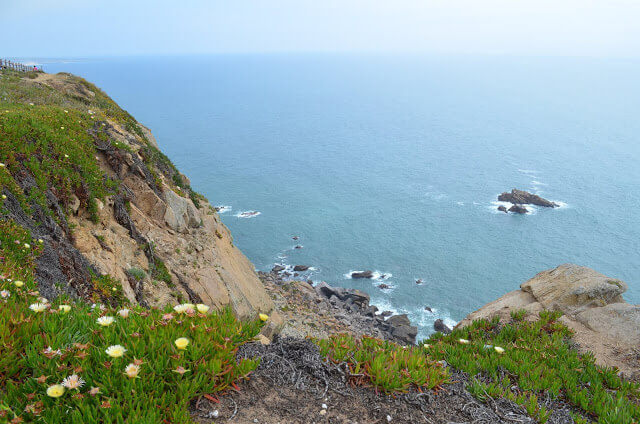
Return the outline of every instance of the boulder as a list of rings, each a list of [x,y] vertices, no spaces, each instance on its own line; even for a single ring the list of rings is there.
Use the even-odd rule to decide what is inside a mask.
[[[512,212],[520,214],[524,214],[528,213],[528,210],[524,207],[520,205],[513,205],[507,210],[510,212]]]
[[[425,306],[424,309],[426,311],[431,312],[429,313],[434,312],[431,310],[433,309],[427,306]]]
[[[470,314],[455,327],[468,326],[472,321],[497,316],[504,322],[510,322],[512,312],[524,309],[526,320],[535,320],[543,310],[561,311],[564,315],[558,320],[574,332],[573,339],[580,352],[591,351],[599,365],[618,367],[625,376],[640,375],[640,364],[631,362],[627,359],[634,355],[640,342],[640,305],[632,305],[624,301],[622,295],[628,287],[622,280],[608,277],[589,268],[572,264],[563,264],[553,269],[541,272],[521,285],[521,289],[510,292]]]
[[[300,245],[297,245],[293,248],[296,249],[301,249],[304,247]]]
[[[279,273],[285,270],[286,268],[284,266],[278,265],[276,265],[270,270],[275,273]]]
[[[311,266],[303,265],[295,265],[293,269],[293,271],[298,272],[300,272],[308,270],[310,267]]]
[[[179,196],[173,191],[169,189],[165,189],[164,196],[166,205],[166,209],[164,217],[165,223],[172,229],[179,232],[184,232],[189,228],[195,228],[201,225],[202,220],[199,212],[195,207],[190,199],[184,198]]]
[[[390,327],[389,331],[392,336],[401,343],[410,344],[415,344],[417,333],[418,332],[417,327],[411,325],[411,323],[406,314],[402,314],[398,315],[394,315],[387,319],[386,322]]]
[[[545,199],[539,196],[525,191],[519,190],[514,188],[511,192],[504,192],[498,196],[498,200],[501,201],[509,202],[515,205],[518,204],[531,204],[544,207],[550,207],[552,208],[560,206],[555,203]]]
[[[373,278],[373,271],[369,270],[365,270],[367,271],[358,272],[360,271],[352,272],[351,274],[351,278],[356,279],[360,279],[364,278],[369,279]]]
[[[379,284],[378,287],[379,288],[384,290],[385,289],[389,289],[390,287],[389,285],[382,283],[383,284]]]
[[[592,269],[572,264],[563,264],[554,269],[541,272],[520,286],[523,291],[531,293],[544,308],[561,311],[566,314],[575,314],[587,308],[599,307],[614,303],[624,302],[622,295],[627,289],[627,285],[623,281],[608,277]]]
[[[442,319],[437,319],[434,323],[433,327],[435,331],[447,334],[451,333],[452,330],[444,323]]]
[[[361,307],[365,307],[369,305],[370,297],[366,293],[356,289],[349,289],[331,286],[325,282],[321,282],[316,285],[315,289],[323,296],[330,299],[335,296],[343,302],[351,302]]]
[[[499,211],[505,212],[503,213],[508,213],[508,211],[506,207],[501,205],[502,206],[500,206],[496,209]]]
[[[418,279],[414,282],[419,285],[423,283],[423,280],[422,279]]]

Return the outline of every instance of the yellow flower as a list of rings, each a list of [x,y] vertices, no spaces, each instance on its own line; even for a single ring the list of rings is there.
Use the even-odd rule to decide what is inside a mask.
[[[431,347],[431,345],[429,344],[425,344],[424,343],[423,348],[427,349]]]
[[[210,307],[204,304],[197,304],[196,307],[199,312],[204,314],[208,312],[210,308]]]
[[[14,283],[15,286],[17,287],[21,287],[25,284],[22,281],[18,280],[17,279]]]
[[[132,363],[130,363],[125,369],[124,373],[130,378],[134,378],[137,377],[139,372],[140,368],[139,366]]]
[[[175,344],[178,349],[182,350],[186,349],[187,345],[189,344],[189,340],[186,338],[182,337],[177,339],[174,341]]]
[[[2,194],[2,199],[7,199],[7,196],[4,194]]]
[[[497,346],[495,346],[494,349],[497,353],[501,354],[504,353],[505,349],[501,347]]]
[[[108,316],[101,316],[103,317],[99,317],[96,321],[98,324],[105,327],[111,325],[114,321],[115,320],[114,317]]]
[[[63,395],[65,390],[63,386],[59,384],[54,384],[56,385],[49,386],[46,391],[47,395],[53,398],[57,398]]]
[[[123,346],[119,345],[113,345],[109,347],[108,347],[105,352],[111,357],[115,358],[122,357],[126,351],[126,350]]]
[[[24,242],[24,246],[26,249],[30,249],[31,246],[29,245],[31,244],[25,243]]]
[[[42,244],[43,243],[43,239],[38,239],[38,243]]]
[[[70,305],[62,304],[61,306],[60,304],[58,309],[63,313],[67,313],[71,310],[71,306]]]
[[[260,313],[259,315],[259,319],[264,322],[268,320],[269,318],[270,317],[266,314]]]
[[[461,344],[468,344],[470,343],[469,340],[461,338],[457,341]]]

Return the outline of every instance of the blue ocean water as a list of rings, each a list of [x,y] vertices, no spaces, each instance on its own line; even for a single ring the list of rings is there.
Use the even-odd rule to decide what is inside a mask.
[[[639,61],[562,58],[472,57],[320,54],[316,55],[231,55],[176,57],[115,58],[44,63],[47,72],[70,71],[96,83],[139,120],[151,128],[163,150],[213,204],[232,207],[221,216],[232,231],[236,243],[260,270],[268,270],[276,263],[312,265],[311,278],[365,290],[379,307],[407,313],[426,336],[436,317],[454,321],[510,290],[540,271],[567,262],[585,265],[629,283],[626,300],[640,303],[640,81]],[[564,205],[560,208],[519,216],[497,212],[496,195],[515,187],[532,191]],[[367,269],[386,274],[387,291],[376,288],[382,280],[353,280],[344,276],[351,271]],[[260,211],[254,218],[237,217],[242,211]]]

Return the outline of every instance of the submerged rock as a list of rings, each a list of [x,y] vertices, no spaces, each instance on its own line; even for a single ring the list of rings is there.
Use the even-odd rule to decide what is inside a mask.
[[[373,271],[369,270],[365,270],[367,271],[357,272],[352,272],[351,274],[351,278],[356,279],[360,279],[364,278],[369,279],[373,278]]]
[[[498,196],[498,200],[501,201],[509,202],[515,205],[530,204],[545,207],[550,207],[552,208],[559,207],[559,205],[551,201],[545,199],[539,196],[525,191],[519,190],[514,188],[511,192],[504,192]]]

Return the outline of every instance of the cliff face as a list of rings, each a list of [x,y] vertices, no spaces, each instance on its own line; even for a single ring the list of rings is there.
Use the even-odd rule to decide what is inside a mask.
[[[260,311],[272,315],[273,326],[278,326],[278,316],[273,314],[273,305],[251,263],[233,244],[233,239],[214,209],[205,198],[191,189],[189,180],[160,151],[150,131],[138,123],[95,86],[69,74],[39,74],[34,79],[18,75],[4,75],[0,81],[0,155],[3,201],[1,215],[29,228],[43,242],[44,250],[37,267],[38,279],[43,296],[54,298],[62,293],[95,302],[112,302],[119,299],[150,306],[185,302],[204,303],[218,308],[229,305],[240,318],[254,318]]]
[[[600,365],[617,367],[628,377],[640,380],[640,360],[637,349],[640,344],[640,305],[632,305],[623,300],[622,294],[627,290],[627,285],[622,281],[608,277],[589,268],[572,264],[564,264],[552,269],[541,272],[521,285],[519,290],[512,291],[467,316],[458,326],[463,327],[471,324],[474,320],[499,316],[502,321],[509,321],[512,311],[524,311],[528,319],[536,319],[539,313],[544,310],[558,311],[564,314],[559,320],[574,332],[573,338],[582,352],[591,351]]]

